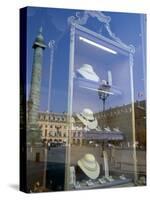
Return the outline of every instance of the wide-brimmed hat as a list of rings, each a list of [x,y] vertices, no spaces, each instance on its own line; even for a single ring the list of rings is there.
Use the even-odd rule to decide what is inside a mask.
[[[88,64],[83,64],[81,68],[76,71],[84,77],[84,78],[92,81],[99,82],[99,77],[98,76],[94,71],[92,66]]]
[[[77,163],[78,165],[81,169],[88,177],[92,179],[96,179],[99,176],[100,172],[100,167],[94,156],[94,155],[87,153],[89,154],[85,154],[83,158],[79,160],[78,161]]]
[[[87,108],[83,109],[83,111],[79,114],[77,114],[77,116],[83,124],[89,128],[90,129],[96,129],[96,128],[98,125],[97,119],[95,118],[91,109]]]

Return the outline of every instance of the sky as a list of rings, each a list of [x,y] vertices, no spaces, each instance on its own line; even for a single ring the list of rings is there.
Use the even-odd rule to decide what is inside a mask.
[[[33,51],[32,46],[35,39],[41,26],[43,27],[43,34],[46,44],[48,44],[50,40],[55,40],[56,43],[54,53],[54,59],[52,77],[52,81],[50,110],[56,112],[67,112],[68,92],[69,63],[69,27],[67,21],[68,17],[74,15],[78,10],[59,9],[49,8],[28,7],[27,12],[27,93],[29,96],[31,79],[33,56]],[[111,18],[110,26],[113,33],[128,45],[132,44],[135,48],[134,61],[134,89],[135,101],[145,99],[144,80],[145,80],[144,69],[144,64],[142,40],[146,35],[142,35],[143,31],[141,22],[145,15],[137,14],[106,12],[102,12],[106,15],[110,16]],[[108,55],[97,52],[94,59],[94,54],[91,56],[87,56],[94,52],[92,49],[88,49],[81,44],[78,49],[75,49],[75,66],[80,66],[85,62],[93,63],[96,71],[100,62],[104,64],[107,59],[107,64],[112,71],[113,76],[113,80],[122,90],[128,93],[122,98],[112,98],[108,100],[108,107],[131,103],[131,95],[128,89],[129,88],[128,81],[129,77],[125,66],[128,66],[128,59],[123,58],[120,56],[117,57],[117,61],[108,59]],[[49,74],[50,56],[50,49],[47,47],[44,51],[43,59],[41,88],[40,111],[47,111],[48,107]],[[92,109],[96,111],[99,106],[98,99],[98,95],[91,94],[91,100],[86,96],[89,92],[78,89],[74,86],[73,106],[73,110],[79,112],[83,108],[85,100],[83,99],[89,99],[89,103],[92,102]],[[98,22],[95,18],[90,18],[85,26],[97,33],[100,29],[103,36],[108,37],[108,34],[103,24]],[[106,69],[104,72],[99,70],[98,75],[103,76],[106,80]],[[99,59],[98,55],[96,59],[97,54],[103,55],[103,61]],[[120,64],[123,68],[118,71]],[[88,58],[86,62],[84,58]],[[126,74],[126,77],[123,75]]]

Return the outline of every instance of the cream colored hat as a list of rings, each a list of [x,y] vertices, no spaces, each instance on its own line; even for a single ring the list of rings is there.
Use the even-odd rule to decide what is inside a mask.
[[[94,117],[92,110],[88,109],[90,108],[85,108],[82,113],[78,114],[77,115],[77,116],[83,124],[89,128],[90,129],[96,129],[96,128],[98,125],[97,119]]]
[[[81,169],[88,177],[92,179],[96,179],[99,176],[100,172],[100,167],[98,163],[95,159],[94,155],[90,154],[85,154],[85,155],[82,159],[78,160],[77,165],[78,163],[78,165]]]
[[[94,71],[92,66],[88,64],[83,64],[81,68],[77,70],[84,78],[92,81],[99,82],[99,78],[95,72]]]

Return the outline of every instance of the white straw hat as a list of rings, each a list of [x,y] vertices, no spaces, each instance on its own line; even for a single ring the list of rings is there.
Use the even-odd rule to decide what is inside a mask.
[[[94,71],[92,66],[88,64],[83,64],[81,68],[77,70],[78,72],[79,73],[86,79],[97,82],[99,82],[99,78],[95,72]]]
[[[86,126],[90,129],[96,129],[96,128],[98,125],[97,119],[94,117],[92,110],[88,109],[90,108],[86,108],[81,112],[83,113],[77,114],[77,116],[85,126]]]
[[[85,155],[82,159],[78,160],[77,165],[78,163],[78,165],[81,169],[88,177],[92,179],[95,179],[99,176],[100,172],[100,167],[94,156],[95,155],[89,154],[85,154]]]

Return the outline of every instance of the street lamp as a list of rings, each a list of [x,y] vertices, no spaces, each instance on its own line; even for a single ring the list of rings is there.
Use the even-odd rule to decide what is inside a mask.
[[[48,46],[50,49],[50,57],[49,72],[49,80],[48,95],[48,99],[47,112],[50,112],[51,106],[51,88],[52,82],[51,84],[52,80],[52,75],[53,63],[54,55],[55,41],[54,40],[50,40],[48,44]]]
[[[105,111],[105,104],[107,99],[110,95],[111,94],[110,91],[111,87],[106,81],[102,81],[102,83],[98,89],[98,91],[99,99],[102,100],[103,104],[103,115]]]
[[[102,100],[103,104],[103,112],[102,110],[103,114],[103,121],[102,119],[103,125],[102,126],[104,129],[104,119],[105,105],[107,99],[110,95],[111,94],[110,91],[111,86],[104,80],[103,79],[102,83],[98,89],[98,91],[99,99]],[[102,147],[102,153],[101,157],[103,157],[103,153],[105,148],[105,144],[103,140]]]
[[[51,88],[52,74],[53,64],[54,52],[55,42],[54,40],[50,40],[48,44],[48,45],[50,49],[50,59],[49,74],[49,84],[48,93],[47,112],[50,112],[51,98]],[[44,171],[43,180],[43,184],[46,188],[46,179],[47,163],[47,158],[48,154],[47,145],[47,141],[44,146],[45,147],[44,150],[44,156],[45,154],[44,163]]]

